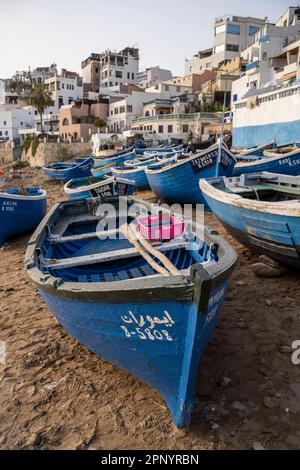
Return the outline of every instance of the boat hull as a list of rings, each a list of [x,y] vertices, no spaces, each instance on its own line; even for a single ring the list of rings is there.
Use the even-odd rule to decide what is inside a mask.
[[[178,274],[165,276],[149,273],[147,266],[141,265],[144,274],[134,272],[134,259],[125,264],[116,261],[106,267],[92,271],[81,265],[82,272],[74,271],[68,273],[68,267],[62,272],[56,261],[50,269],[42,258],[48,256],[49,236],[56,247],[60,259],[64,249],[59,244],[69,243],[55,236],[63,232],[68,239],[70,233],[65,224],[72,227],[72,232],[76,238],[86,219],[94,224],[98,219],[94,213],[95,206],[86,201],[60,203],[54,206],[32,236],[25,257],[25,264],[28,274],[36,284],[42,297],[65,330],[91,351],[139,378],[153,387],[161,394],[169,408],[176,425],[180,427],[188,427],[193,407],[198,365],[221,311],[230,276],[236,261],[236,253],[227,242],[220,237],[216,231],[193,224],[192,231],[197,246],[194,261]],[[93,250],[94,242],[89,241],[80,254],[86,254]],[[133,207],[142,202],[134,198],[128,198],[127,202]],[[188,254],[187,249],[181,262],[183,267]],[[113,239],[104,244],[111,250]],[[143,205],[151,212],[151,205],[143,201]],[[91,227],[84,227],[89,239]],[[130,269],[131,276],[127,275],[126,266]],[[180,262],[177,254],[176,267]],[[117,206],[120,202],[111,200]],[[77,244],[79,239],[72,239]],[[75,281],[76,276],[80,276],[79,280]],[[194,252],[195,246],[189,248]]]
[[[206,314],[198,313],[196,304],[182,301],[138,302],[107,303],[93,302],[59,298],[40,289],[41,296],[55,316],[58,321],[69,334],[94,353],[141,379],[154,388],[162,395],[171,413],[177,427],[182,428],[189,426],[194,400],[194,393],[199,362],[220,314],[227,287],[227,280],[211,292],[209,299],[209,307]],[[162,319],[167,312],[173,323],[159,324],[157,319]],[[153,321],[155,317],[157,322],[153,328]],[[137,322],[132,320],[131,311]],[[143,325],[147,316],[147,322]]]
[[[62,168],[48,167],[44,167],[44,173],[49,177],[57,181],[61,181],[65,182],[69,181],[73,179],[77,179],[87,177],[92,175],[91,170],[94,164],[94,160],[91,158],[89,158],[80,163],[71,165],[67,168]]]
[[[194,204],[202,204],[208,207],[199,187],[199,179],[212,177],[216,175],[216,167],[217,163],[218,149],[205,153],[203,166],[199,169],[196,163],[198,158],[196,154],[193,160],[188,159],[188,161],[180,164],[175,164],[164,170],[152,172],[146,172],[149,184],[153,192],[158,196],[168,201],[181,203]],[[234,158],[226,150],[222,149],[222,158],[218,170],[218,176],[231,176],[235,162]]]
[[[147,176],[145,172],[145,168],[138,168],[130,170],[131,169],[125,170],[121,170],[114,168],[113,167],[112,172],[116,177],[124,178],[129,180],[133,180],[135,183],[134,187],[136,188],[134,189],[145,189],[149,188],[149,185]]]
[[[300,215],[296,216],[282,215],[263,210],[261,211],[254,207],[252,210],[248,208],[238,207],[218,200],[206,191],[202,186],[204,196],[213,213],[217,216],[227,230],[236,240],[256,253],[260,254],[264,254],[283,263],[300,268]]]
[[[249,163],[238,163],[234,168],[233,172],[233,176],[240,176],[241,174],[252,173],[266,172],[296,176],[300,174],[300,152],[297,151],[294,155],[289,156],[269,157],[263,158],[253,162]]]
[[[0,196],[0,246],[1,246],[12,237],[34,230],[45,216],[47,207],[46,194],[39,199],[34,199],[26,196],[12,197],[3,193]]]

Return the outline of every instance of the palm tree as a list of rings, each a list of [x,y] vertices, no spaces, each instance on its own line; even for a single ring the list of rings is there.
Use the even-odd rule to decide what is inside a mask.
[[[100,129],[106,126],[106,121],[103,119],[99,117],[97,117],[94,122],[94,126],[99,129]]]
[[[51,95],[45,90],[43,84],[39,84],[30,90],[28,100],[28,104],[34,107],[38,112],[40,116],[41,122],[41,133],[43,133],[43,115],[46,109],[54,104]]]

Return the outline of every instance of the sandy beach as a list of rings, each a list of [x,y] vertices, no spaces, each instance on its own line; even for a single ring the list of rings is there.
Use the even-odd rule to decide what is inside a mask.
[[[190,428],[186,431],[177,430],[161,397],[146,385],[128,374],[94,355],[65,333],[44,304],[24,269],[23,260],[30,234],[11,240],[1,249],[0,280],[0,340],[6,342],[7,354],[6,364],[0,365],[0,449],[168,449],[176,450],[227,449],[298,449],[300,444],[300,366],[293,365],[291,344],[300,338],[300,304],[299,273],[289,268],[281,278],[257,278],[250,267],[258,258],[235,242],[225,231],[213,215],[206,215],[206,224],[215,228],[234,245],[240,257],[232,278],[222,315],[199,367],[195,410]],[[63,186],[44,177],[41,170],[24,169],[19,176],[25,185],[41,185],[48,193],[48,209],[55,202],[64,199]],[[11,187],[18,186],[20,179],[11,177],[5,182]],[[137,194],[141,198],[150,199],[155,197],[150,191]]]

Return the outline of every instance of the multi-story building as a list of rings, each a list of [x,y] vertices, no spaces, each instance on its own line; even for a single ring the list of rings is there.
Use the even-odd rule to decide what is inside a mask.
[[[172,138],[186,141],[192,137],[200,139],[203,135],[204,128],[210,125],[219,124],[221,120],[219,115],[214,113],[179,113],[169,113],[157,114],[152,116],[138,117],[132,121],[132,131],[145,134],[154,134],[158,135],[163,139],[168,139]]]
[[[83,84],[83,91],[84,95],[90,92],[99,93],[100,85],[100,54],[93,53],[81,63],[82,76]]]
[[[161,83],[171,79],[173,78],[171,71],[166,69],[162,69],[158,66],[154,66],[156,67],[150,67],[144,70],[137,73],[136,78],[136,83],[139,87],[143,88],[147,88]]]
[[[0,105],[0,140],[19,142],[20,139],[19,130],[24,129],[30,128],[34,127],[35,114],[31,107],[26,107],[22,108],[14,105]]]
[[[82,139],[86,140],[90,138],[90,134],[97,131],[95,124],[96,119],[99,118],[106,122],[109,104],[107,99],[101,99],[97,102],[83,99],[85,100],[80,101],[61,107],[59,115],[59,135],[64,140],[68,140],[77,141]]]
[[[203,71],[212,69],[212,62],[213,48],[209,48],[209,49],[199,51],[199,52],[192,57],[192,59],[185,59],[185,75],[194,74],[192,73],[199,74],[203,73]]]
[[[52,77],[45,80],[45,88],[50,94],[52,98],[53,102],[53,106],[48,108],[47,113],[52,114],[57,114],[61,106],[70,104],[74,101],[83,99],[83,90],[82,81],[78,74],[74,72],[70,72],[62,68],[60,75],[56,75]]]
[[[299,84],[300,76],[300,7],[293,7],[288,9],[276,24],[266,24],[255,34],[253,45],[241,53],[248,62],[244,76],[233,83],[232,90],[233,130],[233,143],[237,146],[253,146],[276,138],[278,142],[283,144],[299,139],[300,117],[300,88]]]
[[[121,84],[135,84],[137,75],[139,71],[139,49],[128,47],[119,52],[106,51],[100,54],[100,93],[107,94],[109,90]]]
[[[179,77],[175,77],[172,79],[165,82],[164,81],[164,85],[182,86],[190,90],[191,93],[195,93],[200,91],[202,84],[212,77],[212,71],[210,70],[206,70],[199,74],[197,74],[193,73]]]
[[[203,70],[217,68],[228,61],[240,56],[241,52],[251,45],[253,40],[253,35],[266,23],[266,19],[254,18],[250,17],[232,16],[227,15],[215,19],[213,37],[213,48],[201,51],[191,59],[186,59],[185,64],[185,73],[199,73]]]
[[[249,17],[229,16],[223,16],[215,20],[214,31],[214,39],[212,63],[212,67],[218,67],[222,64],[235,58],[240,56],[241,52],[251,45],[253,41],[253,37],[258,30],[266,23],[266,19],[262,19]]]

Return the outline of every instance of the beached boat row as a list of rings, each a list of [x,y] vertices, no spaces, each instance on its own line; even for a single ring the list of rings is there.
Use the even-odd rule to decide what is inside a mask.
[[[158,149],[140,154],[130,151],[131,157],[127,159],[128,152],[111,157],[125,159],[109,172],[94,176],[91,163],[89,174],[68,180],[64,189],[70,201],[54,205],[46,216],[46,193],[39,188],[8,190],[0,193],[0,245],[15,235],[37,228],[29,243],[25,260],[26,269],[52,313],[67,332],[92,351],[145,381],[162,395],[178,427],[188,427],[191,418],[198,365],[220,313],[236,258],[235,250],[213,230],[200,226],[195,222],[158,205],[153,206],[132,196],[133,189],[148,183],[161,198],[175,202],[204,203],[220,220],[231,235],[255,252],[263,253],[280,262],[300,268],[300,184],[299,155],[296,146],[280,149],[271,148],[258,149],[265,155],[247,155],[247,162],[240,161],[236,165],[236,158],[225,145],[215,145],[197,153],[185,153],[183,148]],[[270,170],[275,162],[286,174],[247,171],[234,177],[237,166],[247,168],[267,162]],[[56,168],[64,173],[66,178],[74,168]]]

